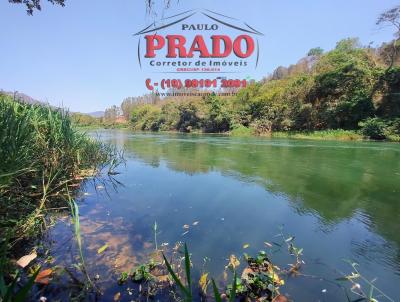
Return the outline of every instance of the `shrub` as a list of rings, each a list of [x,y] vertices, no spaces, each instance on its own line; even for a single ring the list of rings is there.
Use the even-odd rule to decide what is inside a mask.
[[[398,135],[400,135],[400,118],[397,118],[393,120],[389,122],[388,121],[388,125],[387,130],[389,134]]]
[[[228,104],[219,98],[214,96],[212,96],[205,99],[206,110],[204,122],[204,132],[224,132],[229,131],[231,126],[232,116],[228,108]]]
[[[381,119],[377,118],[369,118],[364,121],[359,123],[359,125],[361,128],[360,130],[361,134],[368,138],[377,140],[381,140],[386,138],[385,131],[385,124]]]
[[[250,128],[244,126],[240,124],[238,125],[234,125],[230,133],[233,136],[249,136],[253,134],[253,130]]]
[[[179,120],[179,110],[177,104],[173,102],[167,102],[161,107],[160,126],[160,130],[173,130],[177,129],[177,124]]]
[[[151,105],[145,104],[147,105],[139,105],[134,108],[131,114],[131,120],[133,128],[137,130],[142,130],[155,131],[159,130],[160,126],[160,118],[161,110],[157,107]]]
[[[189,102],[185,103],[182,103],[178,105],[179,115],[179,119],[176,126],[177,126],[177,130],[184,132],[190,132],[197,129],[201,129],[202,125],[202,120],[199,105],[194,102]]]

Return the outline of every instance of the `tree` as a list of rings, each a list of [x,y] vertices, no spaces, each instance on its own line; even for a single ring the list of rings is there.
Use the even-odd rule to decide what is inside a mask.
[[[338,42],[337,41],[336,48],[334,49],[341,51],[348,52],[356,49],[361,47],[361,45],[358,38],[345,38],[347,39],[343,39]]]
[[[151,12],[153,9],[155,5],[155,4],[153,0],[145,0],[146,5],[148,12]],[[170,7],[171,1],[172,0],[164,0],[163,3],[164,9],[166,9]]]
[[[399,40],[400,36],[400,5],[399,5],[382,13],[378,18],[377,22],[375,23],[378,25],[390,25],[395,27],[396,31],[395,35]]]
[[[197,106],[195,102],[189,101],[191,102],[188,102],[182,103],[178,105],[179,115],[179,119],[177,123],[177,128],[179,131],[186,132],[190,132],[193,130],[200,129],[201,127],[202,122],[200,110],[199,106]]]
[[[385,131],[385,123],[380,119],[375,117],[373,118],[369,118],[364,121],[359,123],[360,128],[361,126],[360,132],[366,137],[377,140],[381,140],[386,138]]]
[[[221,99],[213,95],[206,98],[205,100],[206,110],[204,122],[204,128],[205,132],[225,132],[230,130],[231,126],[231,122],[232,118],[228,107],[228,102],[225,102]]]
[[[115,122],[117,118],[121,115],[121,111],[120,108],[114,105],[112,107],[108,108],[105,110],[104,119],[107,122],[111,122],[111,123]]]
[[[28,15],[33,15],[33,12],[36,10],[40,11],[41,9],[41,0],[7,0],[11,3],[18,4],[24,4],[26,7]],[[155,4],[153,0],[145,0],[147,11],[149,13],[153,11],[154,4]],[[53,4],[55,4],[59,5],[63,7],[65,6],[65,0],[46,0]],[[164,6],[163,9],[168,9],[171,3],[171,0],[164,0],[163,3]]]
[[[278,66],[274,71],[272,75],[272,80],[277,80],[285,78],[289,75],[288,68],[282,66]]]
[[[9,0],[10,3],[23,4],[26,6],[27,11],[28,15],[32,15],[35,9],[36,10],[41,10],[41,1],[39,0]],[[59,5],[63,7],[65,6],[65,0],[46,0],[53,4],[55,4]]]
[[[395,35],[395,39],[391,45],[390,50],[388,53],[389,61],[389,65],[388,69],[390,69],[393,65],[396,59],[399,47],[400,41],[400,5],[399,5],[382,13],[378,18],[376,24],[382,26],[389,25],[394,27],[396,31],[394,35]]]
[[[308,53],[307,52],[307,56],[321,56],[323,54],[324,50],[320,47],[316,47],[311,49],[310,49]]]

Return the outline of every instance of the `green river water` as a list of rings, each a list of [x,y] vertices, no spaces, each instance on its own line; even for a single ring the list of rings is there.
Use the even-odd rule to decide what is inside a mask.
[[[118,168],[119,174],[114,177],[120,184],[108,181],[103,184],[89,181],[84,188],[85,193],[78,201],[81,213],[81,224],[85,257],[91,275],[99,275],[99,283],[104,293],[99,301],[111,301],[116,292],[121,292],[121,301],[131,301],[125,287],[116,284],[119,273],[138,264],[145,259],[148,250],[154,249],[153,223],[158,223],[158,244],[167,243],[172,247],[176,241],[186,242],[192,255],[195,275],[199,275],[207,258],[205,267],[215,279],[220,280],[229,255],[255,254],[260,250],[266,250],[277,265],[285,269],[293,260],[285,247],[280,248],[274,243],[282,243],[281,229],[286,236],[295,236],[294,245],[304,249],[302,276],[287,277],[281,291],[295,301],[348,301],[341,286],[351,288],[351,283],[335,281],[340,277],[353,271],[343,258],[359,263],[361,272],[394,301],[400,301],[400,144],[371,142],[348,142],[251,138],[238,138],[216,135],[199,135],[134,133],[123,130],[105,130],[98,132],[102,140],[116,144],[125,150],[126,165]],[[70,262],[68,251],[73,251],[69,224],[59,222],[51,232],[57,264]],[[106,243],[109,247],[103,254],[97,254],[97,250]],[[391,301],[377,293],[378,301]],[[265,246],[265,241],[273,244],[272,248]]]

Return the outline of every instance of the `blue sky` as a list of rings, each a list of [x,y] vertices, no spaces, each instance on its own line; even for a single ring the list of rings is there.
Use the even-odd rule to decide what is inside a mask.
[[[23,5],[13,5],[4,0],[0,4],[0,89],[23,92],[33,97],[53,104],[67,106],[73,111],[89,112],[101,110],[114,104],[119,104],[126,96],[136,96],[146,93],[145,79],[154,76],[140,69],[136,57],[137,40],[131,35],[153,21],[154,16],[146,14],[144,0],[67,0],[64,8],[44,3],[42,12],[35,12],[33,16],[27,16]],[[180,0],[179,4],[173,2],[170,8],[163,14],[171,15],[190,9],[208,9],[244,20],[265,35],[260,42],[261,56],[259,67],[249,76],[259,79],[271,72],[279,65],[286,66],[293,63],[306,54],[310,48],[319,46],[326,50],[332,49],[338,40],[348,37],[359,37],[363,45],[372,42],[376,45],[393,38],[391,29],[379,29],[374,22],[381,12],[398,4],[398,0],[304,0],[300,1],[288,0],[275,1],[269,0],[231,0],[227,1],[215,0]],[[156,10],[162,15],[159,5]],[[250,74],[242,74],[243,78]]]

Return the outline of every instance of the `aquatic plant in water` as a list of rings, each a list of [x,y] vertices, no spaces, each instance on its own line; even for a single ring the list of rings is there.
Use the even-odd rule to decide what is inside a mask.
[[[245,259],[247,263],[247,267],[243,270],[239,284],[241,289],[242,294],[252,298],[257,298],[264,297],[268,300],[270,300],[279,294],[279,287],[284,285],[284,281],[279,277],[273,266],[273,265],[267,256],[266,252],[262,251],[255,257],[251,257],[245,254]]]
[[[358,297],[354,300],[351,299],[349,293],[347,289],[345,289],[346,296],[348,301],[352,302],[353,301],[358,301],[377,302],[382,299],[386,301],[394,302],[396,301],[387,295],[380,289],[374,284],[376,280],[369,280],[361,274],[358,268],[358,264],[349,260],[344,260],[349,263],[353,270],[350,275],[346,275],[335,280],[340,281],[346,281],[351,283],[352,285],[349,291]],[[360,283],[364,283],[367,290],[364,290],[362,284]]]

